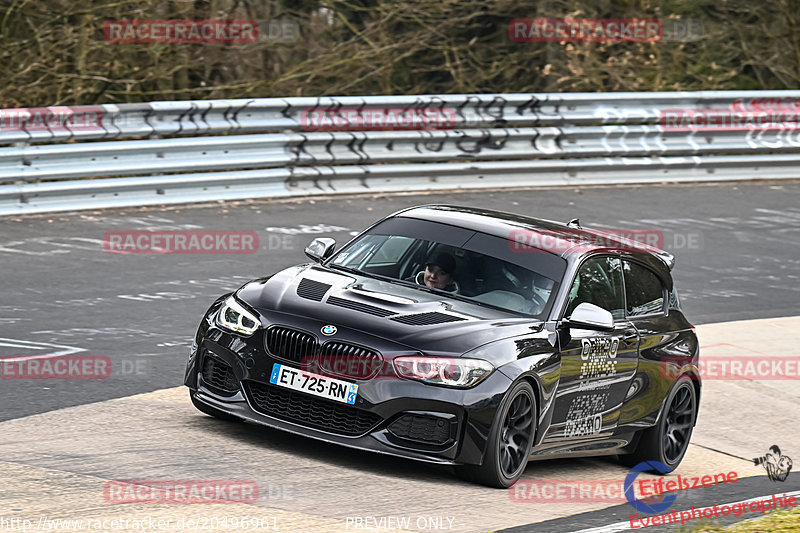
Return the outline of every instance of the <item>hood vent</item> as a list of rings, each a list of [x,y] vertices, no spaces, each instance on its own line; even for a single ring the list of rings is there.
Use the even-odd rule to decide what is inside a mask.
[[[466,320],[463,318],[458,316],[437,312],[428,312],[424,313],[403,315],[389,319],[391,320],[412,326],[432,325]]]
[[[317,301],[321,301],[326,293],[331,287],[331,285],[307,278],[303,278],[298,285],[296,291],[299,297]]]
[[[356,301],[333,296],[332,296],[327,299],[327,303],[333,305],[381,317],[384,317],[397,314],[396,312],[390,310]]]

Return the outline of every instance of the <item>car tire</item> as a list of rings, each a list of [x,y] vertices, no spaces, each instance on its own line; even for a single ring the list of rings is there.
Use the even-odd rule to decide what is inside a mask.
[[[624,466],[632,467],[641,463],[653,461],[661,463],[667,467],[665,473],[655,466],[647,471],[663,475],[676,469],[682,460],[687,450],[697,415],[697,397],[695,388],[690,377],[683,375],[676,382],[667,398],[661,417],[655,425],[643,431],[633,453],[619,456],[620,461]]]
[[[196,391],[190,389],[189,392],[190,398],[193,404],[197,409],[205,414],[224,421],[240,422],[244,421],[242,419],[233,415],[224,412],[201,402],[195,398]]]
[[[460,477],[468,481],[496,488],[507,488],[519,479],[523,473],[529,458],[537,423],[536,399],[532,386],[526,381],[520,381],[513,386],[504,398],[493,421],[482,465],[461,465],[455,470]]]

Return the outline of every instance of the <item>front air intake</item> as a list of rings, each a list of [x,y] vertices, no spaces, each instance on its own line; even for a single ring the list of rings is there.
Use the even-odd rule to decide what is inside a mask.
[[[405,414],[390,425],[388,429],[394,435],[400,438],[426,444],[443,445],[451,441],[454,425],[450,419],[438,416],[418,414]]]
[[[253,408],[258,412],[303,426],[346,436],[359,436],[365,434],[383,420],[377,414],[348,405],[308,395],[303,393],[253,381],[245,381],[245,390]]]
[[[233,394],[239,390],[239,382],[236,378],[233,368],[225,361],[221,358],[214,355],[206,349],[203,353],[202,379],[204,384],[217,392],[225,395],[229,395]]]

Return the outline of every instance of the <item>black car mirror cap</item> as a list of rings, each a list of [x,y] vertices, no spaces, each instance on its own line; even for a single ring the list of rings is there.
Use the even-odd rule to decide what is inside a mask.
[[[320,263],[332,255],[334,251],[336,243],[333,238],[322,237],[320,238],[316,238],[306,247],[304,251],[307,256],[316,262]]]
[[[609,311],[591,303],[585,302],[578,305],[573,312],[571,316],[561,321],[561,327],[576,328],[603,331],[612,331],[614,328],[614,320],[613,316]]]

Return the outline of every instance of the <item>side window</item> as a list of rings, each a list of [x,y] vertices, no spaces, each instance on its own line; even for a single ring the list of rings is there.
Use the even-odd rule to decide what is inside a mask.
[[[626,307],[628,316],[636,316],[647,315],[662,312],[664,305],[664,288],[659,278],[650,270],[636,263],[623,260],[623,268],[626,291]]]
[[[589,259],[581,266],[569,293],[569,300],[565,316],[569,317],[578,305],[585,302],[591,303],[609,311],[617,319],[622,319],[625,315],[623,292],[622,269],[620,259],[615,257],[602,256]]]

